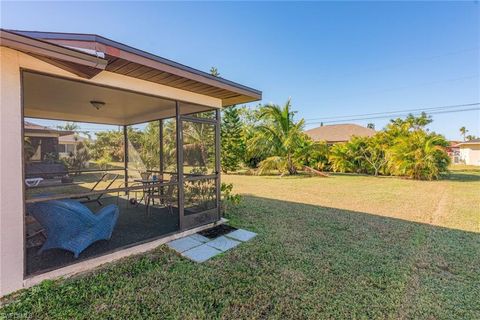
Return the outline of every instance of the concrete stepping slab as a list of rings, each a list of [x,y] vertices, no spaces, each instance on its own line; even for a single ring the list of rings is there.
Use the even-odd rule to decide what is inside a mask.
[[[217,238],[206,243],[206,245],[210,246],[223,252],[235,247],[241,243],[241,242],[231,239],[228,238],[224,236],[221,236]]]
[[[175,250],[180,253],[191,249],[195,247],[197,247],[203,244],[203,243],[190,236],[188,236],[183,238],[177,239],[167,243],[167,246]]]
[[[242,229],[238,229],[225,235],[226,237],[241,241],[243,242],[248,241],[255,237],[257,234],[253,232]]]
[[[200,242],[205,243],[210,241],[210,239],[197,233],[194,234],[189,237],[193,239],[194,239]]]
[[[201,245],[193,248],[189,250],[183,252],[182,255],[183,256],[195,262],[201,263],[206,261],[211,258],[223,252],[221,251],[216,249],[206,244]]]

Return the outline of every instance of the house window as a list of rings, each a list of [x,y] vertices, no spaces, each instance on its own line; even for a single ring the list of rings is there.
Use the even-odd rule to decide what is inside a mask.
[[[75,145],[73,144],[59,144],[59,153],[74,153],[75,149]]]
[[[66,144],[65,147],[67,153],[73,153],[75,148],[75,145],[73,144]]]

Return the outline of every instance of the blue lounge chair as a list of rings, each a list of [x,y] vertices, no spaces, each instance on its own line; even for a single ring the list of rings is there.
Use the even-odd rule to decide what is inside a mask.
[[[60,248],[73,252],[75,258],[78,258],[79,254],[94,242],[101,240],[108,240],[111,236],[119,215],[119,210],[117,206],[113,204],[106,206],[94,214],[84,205],[77,201],[73,200],[54,200],[50,201],[36,203],[31,213],[34,217],[45,229],[47,238],[39,252],[40,253],[47,249]]]

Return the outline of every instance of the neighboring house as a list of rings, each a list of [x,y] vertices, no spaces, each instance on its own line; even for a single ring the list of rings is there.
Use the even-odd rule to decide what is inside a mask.
[[[375,130],[358,125],[354,124],[339,124],[337,125],[326,125],[315,128],[305,131],[305,133],[309,136],[315,141],[324,141],[328,144],[342,143],[350,140],[353,136],[364,137],[369,137],[373,136],[376,132]]]
[[[67,157],[68,157],[73,154],[76,154],[77,150],[77,147],[79,143],[84,143],[86,140],[86,138],[78,135],[79,134],[71,134],[67,135],[64,135],[58,138],[59,147],[58,150],[60,158]]]
[[[459,149],[459,153],[460,163],[465,163],[463,164],[469,165],[480,166],[480,138],[474,139],[469,141],[461,142],[456,145]]]
[[[459,141],[450,141],[448,147],[446,147],[446,151],[451,160],[452,165],[453,164],[457,164],[461,163],[460,154],[460,148],[456,145],[458,145]]]
[[[58,154],[61,150],[59,147],[59,141],[63,139],[67,136],[73,136],[73,131],[67,131],[54,129],[36,124],[28,121],[24,121],[24,135],[29,145],[32,150],[32,156],[28,159],[31,161],[45,161],[50,154]]]
[[[150,250],[171,240],[193,234],[221,223],[220,114],[222,107],[262,100],[262,92],[254,89],[97,35],[9,30],[0,29],[0,69],[1,73],[0,118],[0,190],[0,296],[51,279],[86,271],[111,261]],[[114,168],[97,170],[101,172],[109,170],[108,185],[103,176],[97,184],[82,182],[83,178],[96,170],[90,169],[71,185],[64,186],[54,178],[49,180],[56,185],[30,186],[26,180],[24,145],[29,133],[21,127],[27,118],[116,125],[122,128],[125,160]],[[160,130],[158,141],[160,151],[172,141],[180,147],[159,154],[159,165],[151,180],[144,178],[137,180],[134,168],[129,168],[128,137],[128,126],[153,122],[158,122]],[[202,143],[209,151],[209,167],[197,174],[190,174],[191,162],[183,153],[186,141],[183,127],[194,127],[210,128]],[[107,202],[117,211],[108,221],[110,228],[103,230],[94,229],[103,232],[92,237],[89,231],[94,219],[82,219],[108,207]],[[33,240],[29,231],[33,223],[39,223],[47,230],[46,237]],[[37,134],[44,133],[53,146],[61,134],[57,131],[47,133],[45,128],[32,128]],[[81,235],[82,245],[73,251],[67,245],[80,245],[76,240]],[[106,192],[116,179],[124,181],[116,181],[115,192]],[[173,132],[161,128],[174,122]],[[170,171],[165,164],[175,162],[175,169]],[[104,239],[89,247],[92,239]],[[58,216],[60,205],[67,214]],[[91,209],[84,210],[79,198]],[[202,185],[202,194],[198,195],[198,184]],[[39,151],[39,159],[45,151]]]

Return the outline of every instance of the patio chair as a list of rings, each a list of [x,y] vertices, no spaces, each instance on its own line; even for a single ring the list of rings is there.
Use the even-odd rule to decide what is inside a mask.
[[[59,248],[73,252],[75,258],[78,258],[79,254],[93,243],[100,240],[109,240],[111,236],[119,215],[119,207],[113,204],[106,206],[98,211],[97,214],[92,213],[86,206],[75,200],[54,200],[50,201],[36,203],[32,212],[33,217],[42,225],[45,230],[46,236],[46,241],[38,252],[39,254],[48,249]]]
[[[176,185],[175,184],[171,184],[170,186],[169,184],[165,193],[161,193],[159,189],[159,193],[147,193],[146,196],[146,204],[147,214],[151,214],[150,213],[151,208],[150,201],[152,201],[152,205],[154,205],[154,199],[158,199],[160,205],[165,207],[169,209],[170,214],[173,214],[173,207],[172,209],[173,201],[173,192]],[[172,183],[176,182],[177,180],[176,176],[172,176],[169,182]]]
[[[87,196],[75,197],[71,199],[86,199],[81,201],[82,203],[97,202],[101,207],[103,204],[100,200],[104,195],[108,193],[108,190],[116,180],[119,176],[119,174],[113,174],[111,180],[104,190],[106,192],[102,193],[92,196]],[[90,192],[97,191],[96,189],[100,182],[104,181],[105,177],[109,174],[108,173],[104,173],[101,177],[90,190]]]

